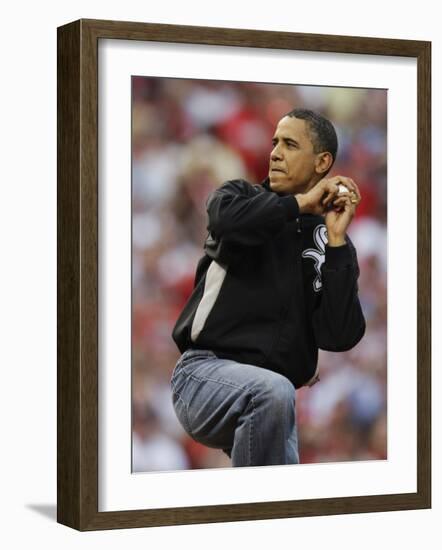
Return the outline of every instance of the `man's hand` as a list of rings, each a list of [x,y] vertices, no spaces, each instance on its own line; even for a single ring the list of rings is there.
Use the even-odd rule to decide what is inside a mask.
[[[354,195],[350,193],[347,193],[334,199],[332,208],[327,212],[325,216],[328,238],[328,246],[340,246],[345,244],[345,237],[346,231],[353,218],[357,207],[361,200],[361,195],[355,183],[354,185]]]
[[[356,208],[361,200],[361,194],[355,182],[350,178],[343,176],[336,176],[331,178],[325,178],[321,180],[307,193],[295,195],[301,213],[308,213],[321,215],[325,215],[328,237],[329,246],[339,246],[345,243],[345,236],[346,230],[354,215]],[[339,188],[341,184],[347,188],[350,193],[340,194]]]
[[[327,212],[333,201],[338,196],[339,190],[339,185],[343,184],[350,192],[354,192],[356,196],[360,198],[359,192],[354,181],[347,177],[338,175],[331,178],[324,178],[317,183],[312,189],[305,193],[296,194],[295,197],[296,198],[300,209],[300,213],[307,213],[323,215]]]

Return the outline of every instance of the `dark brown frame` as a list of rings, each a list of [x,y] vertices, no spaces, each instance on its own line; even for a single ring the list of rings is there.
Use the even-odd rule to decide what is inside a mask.
[[[431,42],[358,37],[322,35],[95,20],[79,20],[58,28],[58,204],[57,219],[58,241],[58,337],[57,428],[58,443],[57,466],[57,521],[79,530],[90,530],[233,521],[427,508],[431,507],[431,373],[430,353],[431,335],[431,191],[430,187],[431,151]],[[413,493],[207,506],[104,512],[98,512],[98,172],[98,92],[98,39],[117,39],[312,51],[413,57],[417,59],[418,75],[418,193],[410,201],[416,200],[418,217],[418,256],[417,353],[418,365],[417,388],[417,492]]]

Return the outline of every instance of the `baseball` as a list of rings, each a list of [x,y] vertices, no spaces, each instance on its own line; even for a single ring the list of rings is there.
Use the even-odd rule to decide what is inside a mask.
[[[357,203],[357,199],[355,194],[354,191],[350,191],[345,185],[341,184],[339,184],[338,187],[338,196],[340,196],[351,193],[350,194],[351,201],[353,204]]]

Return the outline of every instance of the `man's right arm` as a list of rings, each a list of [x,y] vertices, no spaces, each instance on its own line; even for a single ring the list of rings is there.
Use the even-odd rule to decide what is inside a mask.
[[[233,180],[227,182],[211,194],[207,201],[208,224],[207,229],[215,240],[222,239],[226,242],[233,243],[237,245],[252,246],[258,245],[271,235],[280,231],[288,221],[295,219],[299,214],[299,208],[297,200],[293,195],[279,196],[275,193],[267,192],[259,187],[250,184],[243,180]]]
[[[260,245],[270,237],[275,235],[283,229],[286,223],[295,219],[302,213],[322,214],[327,205],[335,198],[341,176],[322,180],[307,193],[303,194],[280,196],[276,193],[268,192],[259,185],[253,185],[241,179],[228,181],[209,195],[206,204],[208,216],[208,223],[207,228],[209,233],[204,246],[206,253],[212,258],[222,263],[228,263],[242,257],[245,247]]]

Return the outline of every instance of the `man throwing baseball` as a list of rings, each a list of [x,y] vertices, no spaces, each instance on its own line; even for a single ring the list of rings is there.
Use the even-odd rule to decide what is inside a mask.
[[[337,136],[332,124],[319,114],[305,109],[294,109],[280,120],[274,134],[268,177],[261,185],[253,185],[243,180],[228,181],[210,195],[207,201],[208,233],[204,246],[204,253],[197,266],[193,291],[175,325],[172,336],[182,354],[175,367],[171,381],[174,409],[183,427],[192,438],[205,445],[224,450],[232,460],[232,466],[250,466],[299,463],[295,407],[295,390],[318,382],[318,348],[336,352],[349,350],[359,342],[365,332],[365,323],[358,296],[359,271],[355,248],[345,233],[362,198],[357,185],[351,178],[342,176],[326,177],[334,162],[337,152]]]

